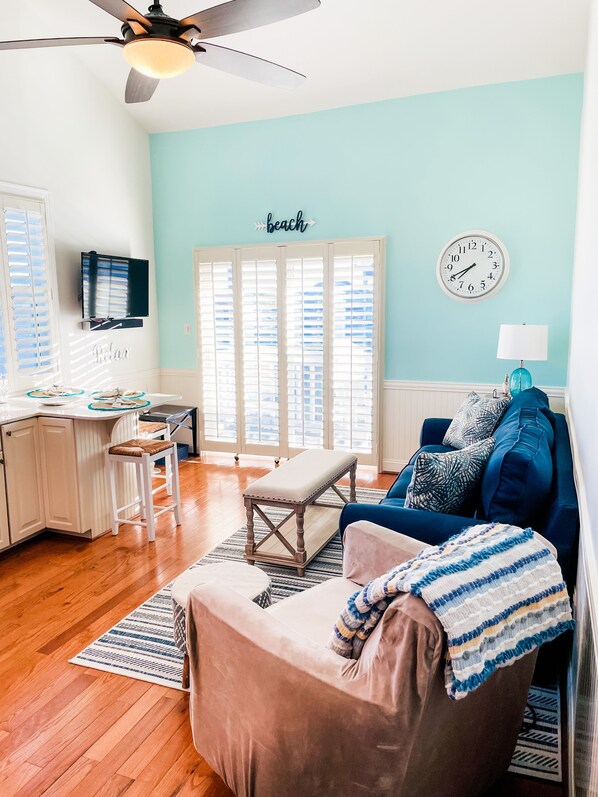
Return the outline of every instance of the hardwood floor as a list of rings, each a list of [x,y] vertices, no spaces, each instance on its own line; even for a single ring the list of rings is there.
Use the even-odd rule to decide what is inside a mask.
[[[235,466],[231,456],[205,455],[201,463],[191,460],[181,464],[183,525],[177,530],[169,513],[158,520],[156,542],[149,546],[140,527],[123,526],[117,539],[109,534],[91,543],[48,533],[0,555],[0,796],[5,797],[183,797],[228,797],[232,794],[194,750],[189,726],[186,693],[67,663],[70,658],[242,525],[245,518],[240,495],[246,485],[272,468],[272,461],[244,458]],[[491,797],[542,795],[546,797],[562,797],[562,788],[508,776]],[[387,489],[395,477],[361,468],[358,485]]]

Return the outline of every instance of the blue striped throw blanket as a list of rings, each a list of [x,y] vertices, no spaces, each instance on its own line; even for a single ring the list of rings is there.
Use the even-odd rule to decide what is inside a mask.
[[[559,565],[551,552],[535,532],[506,524],[493,523],[468,528],[441,545],[424,549],[415,557],[372,581],[351,597],[336,624],[328,647],[346,658],[358,658],[366,641],[394,597],[401,592],[409,592],[423,599],[439,620],[447,635],[445,678],[447,691],[451,699],[460,699],[478,687],[498,668],[507,666],[539,646],[573,627],[569,598]]]

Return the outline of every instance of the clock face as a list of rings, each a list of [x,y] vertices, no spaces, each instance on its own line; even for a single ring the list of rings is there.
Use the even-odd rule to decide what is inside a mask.
[[[482,231],[470,231],[456,236],[443,248],[437,263],[437,278],[444,291],[453,298],[462,301],[478,301],[498,292],[505,282],[509,272],[509,256],[503,243],[495,235]]]

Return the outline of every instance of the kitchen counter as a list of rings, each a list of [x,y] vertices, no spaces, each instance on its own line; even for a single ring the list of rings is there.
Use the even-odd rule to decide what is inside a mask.
[[[0,404],[0,424],[41,416],[45,417],[64,418],[79,420],[115,421],[124,416],[146,411],[153,407],[181,399],[180,395],[155,393],[142,396],[151,403],[137,409],[128,409],[105,411],[89,409],[88,405],[94,400],[88,395],[83,395],[75,398],[69,404],[61,406],[53,406],[45,404],[36,399],[27,396],[12,398],[5,404]]]
[[[106,411],[88,409],[92,400],[89,395],[76,396],[71,403],[61,406],[44,405],[37,399],[25,396],[11,398],[8,403],[0,405],[0,438],[2,442],[0,461],[0,550],[11,547],[45,529],[92,539],[108,531],[112,524],[111,497],[105,469],[105,452],[111,446],[139,436],[139,413],[156,406],[181,399],[178,395],[153,393],[143,397],[150,403],[143,407]],[[137,466],[127,463],[118,463],[116,469],[116,485],[118,506],[130,506],[126,516],[133,517],[138,510]]]

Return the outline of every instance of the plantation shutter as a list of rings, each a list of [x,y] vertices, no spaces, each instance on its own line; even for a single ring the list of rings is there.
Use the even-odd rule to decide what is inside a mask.
[[[4,365],[12,374],[12,381],[16,387],[33,384],[31,379],[41,374],[55,375],[58,371],[58,349],[54,332],[52,304],[53,300],[45,207],[44,202],[9,196],[0,196],[0,238],[2,246],[2,267],[5,290],[2,324],[2,354]]]
[[[242,249],[240,253],[242,310],[241,322],[242,334],[244,437],[247,446],[257,446],[254,453],[265,453],[264,446],[274,447],[273,452],[277,451],[280,441],[279,341],[278,282],[276,253],[272,249],[260,250]]]
[[[203,436],[211,449],[241,453],[291,456],[306,448],[326,448],[353,451],[363,464],[377,464],[378,432],[378,404],[380,373],[379,343],[381,268],[379,239],[311,244],[299,244],[196,251],[199,352],[203,399]]]
[[[331,357],[333,448],[368,454],[374,450],[374,422],[377,397],[376,372],[376,357],[378,349],[375,320],[375,311],[377,291],[376,278],[377,242],[356,242],[352,244],[340,243],[333,245],[332,268],[332,352]]]
[[[286,246],[286,347],[288,426],[288,444],[290,449],[323,448],[326,436],[325,423],[325,366],[327,353],[325,329],[325,246]]]
[[[210,251],[211,259],[201,258],[197,265],[197,299],[199,354],[202,377],[202,400],[204,440],[222,443],[233,451],[238,439],[234,291],[233,250]]]

